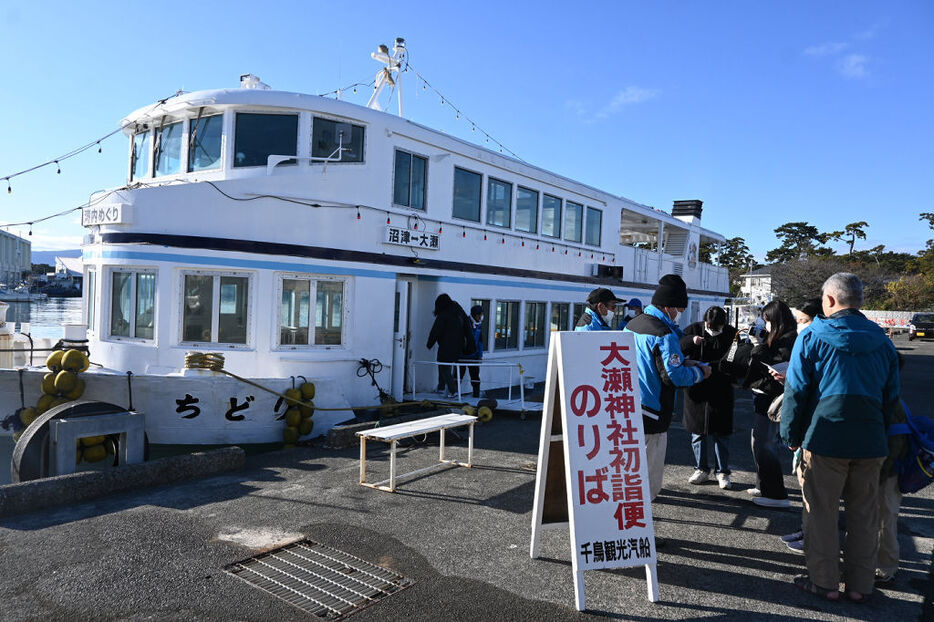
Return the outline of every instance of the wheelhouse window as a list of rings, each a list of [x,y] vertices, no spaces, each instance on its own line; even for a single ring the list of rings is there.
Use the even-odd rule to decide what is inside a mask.
[[[524,348],[533,348],[544,347],[545,343],[545,318],[546,304],[543,302],[526,302],[525,332]]]
[[[511,226],[512,184],[490,178],[488,184],[487,209],[487,223],[491,225],[507,228]]]
[[[480,222],[480,209],[482,185],[482,175],[455,167],[454,172],[453,207],[452,217],[476,222]]]
[[[542,226],[541,233],[546,236],[560,238],[561,234],[561,209],[562,199],[546,194],[543,197],[542,220]]]
[[[282,114],[237,113],[235,119],[234,167],[266,166],[269,155],[295,156],[297,152],[297,139],[298,115]]]
[[[491,301],[487,299],[471,299],[471,308],[475,306],[481,306],[484,320],[481,324],[481,342],[483,345],[485,350],[489,349],[489,335],[490,313]]]
[[[111,292],[110,336],[152,340],[154,336],[155,302],[155,290],[156,276],[154,272],[114,270],[112,273]]]
[[[161,176],[181,173],[182,143],[182,136],[183,126],[182,122],[175,122],[156,129],[155,134],[154,152],[155,176]]]
[[[587,207],[586,229],[585,242],[587,245],[599,246],[601,242],[602,211],[591,207]]]
[[[533,233],[537,233],[538,222],[538,204],[539,192],[521,187],[517,187],[516,208],[516,219],[515,226],[516,230]]]
[[[552,303],[550,326],[550,331],[565,331],[569,330],[569,303]]]
[[[497,301],[496,308],[494,344],[496,350],[518,349],[518,336],[519,302],[513,301]]]
[[[96,311],[97,270],[89,270],[86,278],[87,284],[85,288],[86,302],[86,313],[85,318],[89,331],[95,331]]]
[[[279,345],[291,349],[299,346],[322,345],[340,345],[344,342],[342,336],[343,316],[343,296],[344,282],[339,280],[317,280],[312,278],[292,277],[282,277],[281,282],[281,291]]]
[[[216,169],[221,167],[223,118],[221,114],[214,115],[191,119],[189,128],[188,161],[188,172]]]
[[[131,160],[131,173],[130,177],[131,181],[149,176],[150,148],[150,132],[146,129],[135,133],[133,137]]]
[[[564,227],[564,231],[565,239],[574,242],[580,242],[582,238],[583,210],[583,205],[568,201],[566,205]]]
[[[414,209],[425,210],[427,167],[427,159],[401,150],[395,150],[394,186],[393,202],[398,205],[406,206]]]
[[[246,344],[248,337],[249,305],[249,294],[250,278],[244,275],[196,274],[184,274],[182,325],[182,338],[183,342],[208,343]]]
[[[344,122],[316,117],[313,120],[312,145],[312,156],[316,158],[333,158],[342,162],[363,162],[364,136],[364,127]]]

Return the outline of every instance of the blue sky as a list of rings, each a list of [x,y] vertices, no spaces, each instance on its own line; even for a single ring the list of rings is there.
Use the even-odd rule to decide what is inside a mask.
[[[934,177],[934,12],[933,2],[619,2],[404,2],[108,2],[0,3],[0,58],[4,59],[0,108],[0,178],[66,152],[112,131],[125,114],[179,90],[236,87],[240,73],[252,72],[277,89],[319,94],[356,81],[370,81],[379,66],[368,57],[376,45],[402,35],[407,40],[412,66],[479,125],[528,162],[669,212],[673,199],[702,198],[704,225],[729,237],[742,235],[758,258],[777,245],[772,229],[786,222],[804,220],[826,231],[866,219],[870,238],[857,245],[915,252],[932,236],[917,214],[934,210],[930,180]],[[82,204],[93,191],[126,183],[127,140],[120,135],[67,162],[12,179],[13,194],[0,187],[0,224],[31,220]],[[479,136],[409,74],[405,75],[406,117],[471,141]],[[76,248],[83,232],[76,214],[33,226],[33,249]],[[346,97],[365,104],[366,88]]]

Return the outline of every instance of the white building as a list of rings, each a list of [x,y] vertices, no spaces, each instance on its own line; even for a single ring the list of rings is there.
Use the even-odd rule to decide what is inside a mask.
[[[771,280],[771,266],[765,266],[741,275],[742,282],[741,289],[741,296],[748,299],[750,303],[758,305],[764,305],[773,300]]]
[[[23,272],[29,271],[31,267],[31,243],[20,237],[5,231],[0,231],[0,282],[12,286],[21,282]]]

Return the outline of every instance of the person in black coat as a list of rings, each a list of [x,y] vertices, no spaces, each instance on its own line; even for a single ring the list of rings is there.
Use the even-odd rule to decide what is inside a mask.
[[[797,324],[790,308],[784,302],[776,300],[767,304],[762,311],[762,317],[765,322],[766,335],[761,342],[752,349],[750,366],[743,386],[752,390],[754,394],[753,406],[756,414],[751,436],[752,449],[757,471],[757,487],[748,490],[754,497],[753,501],[758,505],[767,507],[786,508],[790,506],[783,480],[783,475],[779,455],[782,446],[778,434],[778,423],[770,420],[767,412],[774,399],[783,394],[784,386],[773,377],[766,365],[774,365],[788,362],[797,336]]]
[[[461,306],[450,298],[447,294],[441,294],[436,298],[434,312],[435,320],[429,334],[426,348],[430,349],[438,343],[437,362],[452,363],[466,355],[474,354],[476,347],[469,319]],[[439,365],[439,389],[446,388],[448,397],[457,397],[457,385],[451,365]]]
[[[732,381],[730,377],[719,370],[717,364],[729,351],[737,332],[736,328],[728,324],[725,310],[717,306],[712,306],[705,312],[703,320],[685,327],[681,345],[684,355],[692,359],[711,364],[712,371],[711,376],[702,382],[684,390],[684,426],[691,434],[691,441],[695,459],[695,470],[688,481],[692,484],[700,484],[708,480],[710,472],[707,455],[708,439],[713,441],[716,464],[716,476],[721,490],[730,488],[729,447],[729,438],[733,430],[733,415],[734,405]]]

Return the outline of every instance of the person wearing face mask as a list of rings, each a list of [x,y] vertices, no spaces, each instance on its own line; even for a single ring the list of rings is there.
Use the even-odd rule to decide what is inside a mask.
[[[646,454],[651,500],[655,498],[662,488],[668,429],[671,423],[676,389],[700,383],[711,375],[710,366],[691,360],[686,360],[678,341],[684,335],[676,323],[688,304],[687,287],[682,278],[674,273],[662,277],[649,305],[644,312],[628,322],[624,332],[634,333],[646,444]]]
[[[619,327],[620,330],[624,329],[627,323],[639,315],[643,312],[643,306],[641,302],[638,298],[632,298],[625,304],[626,311],[622,318],[620,318]]]
[[[814,318],[821,313],[821,300],[817,298],[806,300],[799,308],[792,309],[797,325],[797,331],[799,335],[813,322]]]
[[[618,304],[626,302],[618,298],[607,288],[597,288],[590,293],[587,298],[587,307],[575,326],[575,331],[613,330],[615,313]]]
[[[708,379],[685,390],[684,424],[691,437],[691,442],[695,460],[695,470],[688,481],[692,484],[702,484],[708,480],[710,473],[707,454],[708,439],[713,442],[716,465],[716,476],[720,489],[730,488],[729,447],[729,438],[733,430],[734,399],[731,378],[712,365],[712,373]],[[736,334],[736,328],[728,324],[725,310],[717,306],[711,306],[704,314],[704,319],[685,328],[681,344],[683,353],[692,359],[708,363],[716,363],[728,353]]]
[[[746,491],[754,496],[753,502],[760,506],[778,508],[789,508],[790,504],[783,479],[782,467],[779,460],[779,449],[778,424],[769,418],[768,411],[772,401],[784,392],[784,386],[772,374],[767,366],[789,361],[797,334],[797,324],[788,305],[775,299],[763,308],[762,313],[766,332],[762,343],[752,349],[749,371],[743,383],[744,388],[750,388],[754,394],[753,404],[756,415],[751,435],[752,450],[757,472],[757,486]]]

